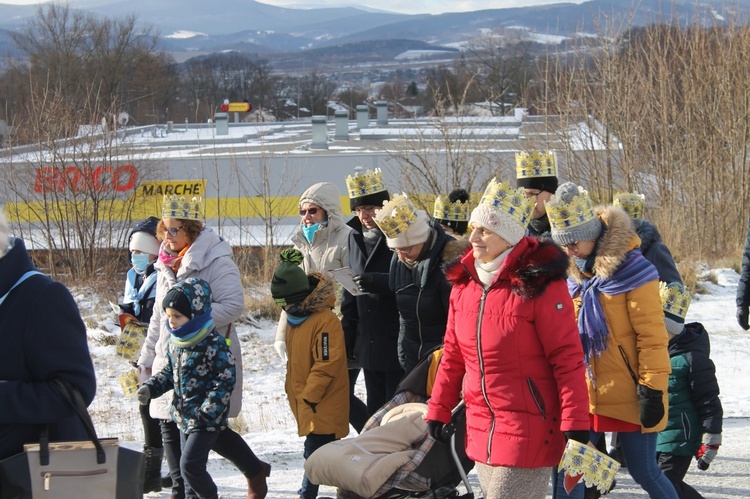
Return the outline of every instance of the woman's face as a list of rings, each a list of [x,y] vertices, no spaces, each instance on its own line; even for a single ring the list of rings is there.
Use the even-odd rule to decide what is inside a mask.
[[[175,253],[178,253],[191,243],[187,233],[179,219],[172,218],[163,219],[164,231],[164,241],[169,250]]]
[[[512,246],[508,242],[498,235],[490,230],[480,225],[475,225],[471,227],[471,234],[469,240],[472,245],[474,258],[484,263],[489,263]]]
[[[562,245],[568,255],[577,258],[581,259],[585,259],[589,257],[592,253],[595,247],[596,241],[578,241],[570,244]]]
[[[321,222],[327,219],[327,215],[324,209],[317,205],[309,202],[305,202],[300,205],[299,213],[300,213],[302,223],[308,227]]]

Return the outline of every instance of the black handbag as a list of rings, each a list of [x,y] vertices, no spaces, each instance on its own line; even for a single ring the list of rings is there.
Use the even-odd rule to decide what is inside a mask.
[[[48,425],[43,425],[38,443],[24,445],[24,452],[0,461],[0,499],[141,499],[143,493],[145,458],[143,453],[119,446],[117,438],[98,439],[83,398],[78,390],[64,382],[56,379],[55,384],[68,402],[74,407],[86,430],[90,441],[49,442]]]

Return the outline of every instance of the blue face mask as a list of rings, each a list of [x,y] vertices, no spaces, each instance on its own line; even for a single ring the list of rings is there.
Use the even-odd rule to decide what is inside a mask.
[[[303,226],[302,229],[303,233],[305,237],[308,241],[311,244],[314,236],[314,233],[319,229],[321,224],[317,223],[310,226]]]
[[[131,262],[134,269],[139,273],[144,273],[149,265],[150,263],[150,259],[148,254],[140,253],[142,254],[132,253],[131,256]]]

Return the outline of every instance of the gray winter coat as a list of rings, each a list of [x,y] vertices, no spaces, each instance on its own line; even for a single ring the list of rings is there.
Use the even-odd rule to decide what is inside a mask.
[[[212,315],[217,333],[225,337],[232,323],[241,315],[244,305],[244,297],[239,270],[233,260],[231,246],[210,228],[205,227],[185,254],[176,276],[172,269],[165,266],[160,260],[155,265],[158,271],[156,302],[145,342],[138,361],[139,365],[151,368],[153,374],[161,371],[165,367],[170,334],[166,327],[166,317],[161,305],[165,295],[176,282],[192,276],[206,280],[212,288]],[[238,416],[241,408],[242,388],[242,369],[240,345],[234,327],[231,327],[230,337],[231,343],[230,350],[235,359],[236,381],[230,403],[229,418]],[[172,397],[171,391],[163,396],[153,400],[150,406],[151,417],[159,419],[171,419],[169,408]]]

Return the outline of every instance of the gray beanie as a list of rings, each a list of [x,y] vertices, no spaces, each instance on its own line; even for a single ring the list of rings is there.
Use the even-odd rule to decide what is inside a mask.
[[[571,182],[566,182],[558,187],[555,193],[546,204],[547,215],[550,221],[552,239],[559,245],[567,245],[582,241],[596,241],[602,232],[602,223],[594,212],[593,204],[588,195],[587,191]]]

